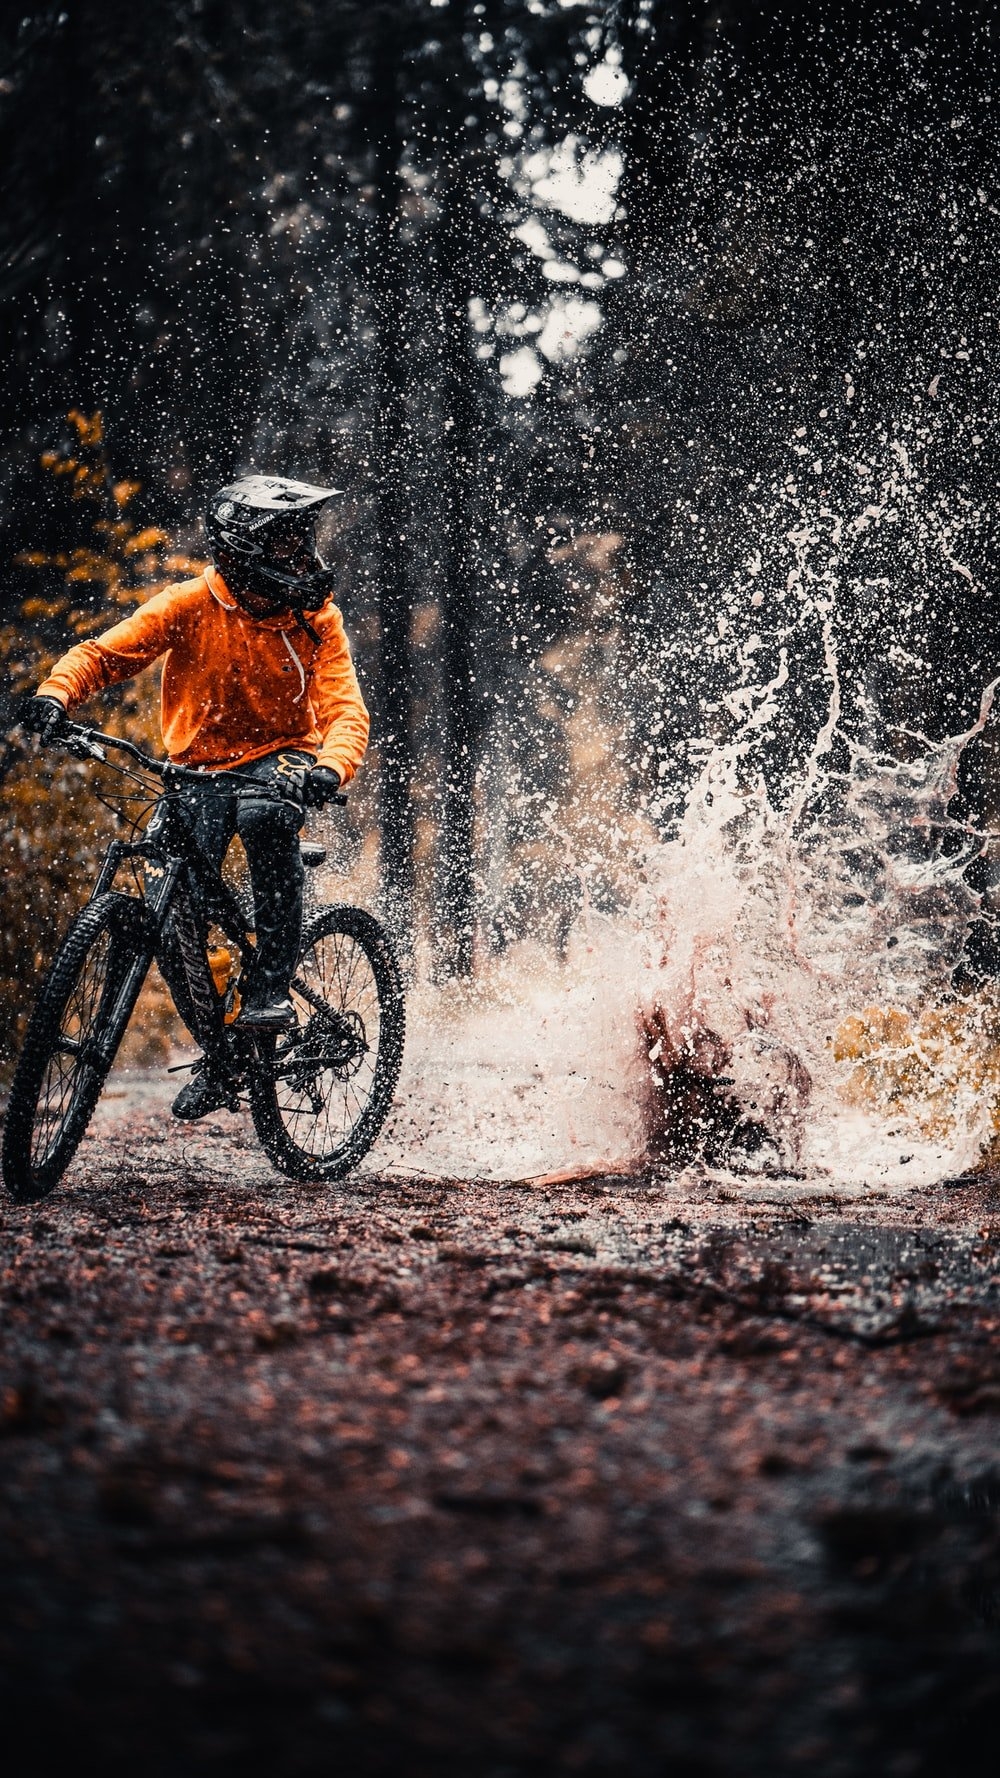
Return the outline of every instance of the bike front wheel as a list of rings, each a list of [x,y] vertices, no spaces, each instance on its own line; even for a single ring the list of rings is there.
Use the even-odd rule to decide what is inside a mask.
[[[28,1202],[46,1196],[59,1181],[73,1157],[90,1120],[139,993],[150,958],[144,935],[143,909],[134,899],[108,892],[79,912],[54,960],[34,1008],[11,1089],[3,1135],[2,1164],[4,1183],[17,1202]]]
[[[335,905],[320,910],[306,926],[299,963],[290,989],[298,1026],[272,1039],[258,1039],[259,1064],[251,1088],[251,1109],[257,1135],[272,1164],[298,1179],[334,1180],[356,1166],[372,1146],[388,1114],[399,1075],[405,1032],[405,1004],[398,965],[384,929],[370,913],[349,905]]]

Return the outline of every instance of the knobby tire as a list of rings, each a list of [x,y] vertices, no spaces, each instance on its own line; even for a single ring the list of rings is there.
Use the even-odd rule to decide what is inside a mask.
[[[371,913],[340,903],[319,910],[306,925],[292,993],[299,1025],[294,1033],[258,1040],[259,1064],[251,1080],[251,1110],[258,1139],[273,1164],[288,1175],[303,1180],[331,1181],[342,1177],[364,1158],[379,1134],[391,1105],[401,1067],[405,1030],[405,1006],[399,967],[386,933]]]
[[[153,952],[145,934],[144,909],[135,899],[109,892],[86,906],[75,918],[53,962],[35,1004],[11,1088],[3,1135],[2,1168],[5,1185],[16,1201],[29,1202],[46,1196],[56,1185],[70,1163],[87,1128],[139,994]]]

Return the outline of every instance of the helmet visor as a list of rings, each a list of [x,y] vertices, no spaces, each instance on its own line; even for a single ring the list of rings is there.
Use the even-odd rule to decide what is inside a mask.
[[[313,528],[311,524],[306,528],[286,531],[272,528],[267,538],[265,552],[267,565],[277,571],[283,581],[305,580],[317,569],[317,555]]]

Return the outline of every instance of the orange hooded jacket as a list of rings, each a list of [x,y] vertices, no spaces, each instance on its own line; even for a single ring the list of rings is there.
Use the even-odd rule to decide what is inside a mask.
[[[235,602],[218,570],[210,566],[198,578],[166,588],[98,638],[74,646],[57,664],[37,691],[72,709],[100,690],[128,678],[162,656],[161,729],[168,754],[173,763],[219,769],[245,764],[284,746],[316,753],[317,763],[337,771],[344,784],[354,775],[366,748],[370,721],[358,684],[340,612],[330,600],[308,618],[320,641],[316,644],[290,615],[263,619],[253,618]]]

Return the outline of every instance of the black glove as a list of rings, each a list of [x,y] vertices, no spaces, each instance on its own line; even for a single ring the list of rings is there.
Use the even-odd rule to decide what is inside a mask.
[[[22,725],[30,731],[39,735],[45,743],[52,742],[68,724],[67,714],[64,707],[58,700],[46,695],[35,695],[26,701],[22,709],[21,717]]]
[[[315,766],[306,774],[303,792],[303,800],[306,807],[320,809],[339,792],[341,784],[340,776],[334,769],[324,766]]]

